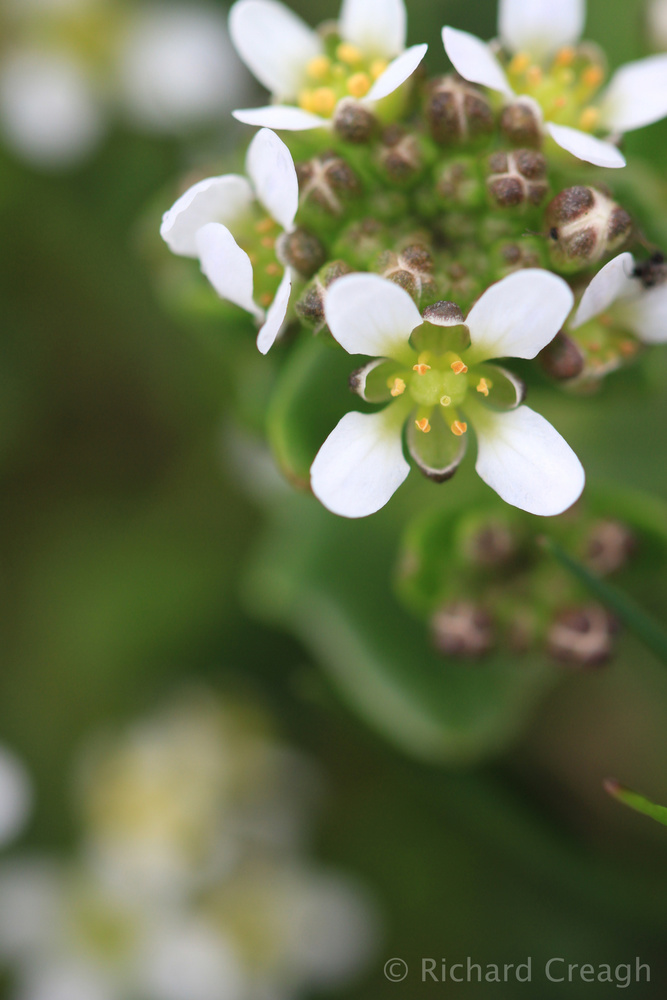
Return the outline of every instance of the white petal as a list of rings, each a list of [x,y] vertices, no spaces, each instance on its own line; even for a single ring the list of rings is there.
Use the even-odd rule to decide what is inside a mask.
[[[502,42],[510,52],[525,51],[538,60],[555,52],[558,48],[576,43],[582,34],[585,18],[585,0],[500,0],[499,13],[499,34]]]
[[[422,318],[414,302],[408,293],[398,285],[377,275],[365,273],[357,273],[340,278],[332,284],[325,297],[325,317],[332,335],[350,354],[361,354],[374,357],[404,358],[412,330],[423,322]]]
[[[633,130],[660,120],[667,115],[667,54],[652,56],[626,64],[615,72],[603,96],[601,110],[605,125],[612,130],[622,132]]]
[[[307,62],[322,52],[322,43],[316,33],[288,8],[275,0],[240,0],[231,7],[229,19],[230,36],[239,54],[256,78],[277,98],[294,98],[302,86]]]
[[[196,234],[201,227],[211,222],[217,222],[230,227],[248,211],[254,199],[253,191],[246,178],[236,175],[226,175],[203,180],[188,189],[163,216],[160,234],[174,254],[197,257]]]
[[[471,337],[471,346],[467,356],[476,361],[502,357],[533,358],[551,341],[561,328],[573,305],[574,299],[570,286],[560,277],[544,269],[522,269],[511,274],[489,287],[471,309],[466,321]]]
[[[294,131],[302,131],[331,126],[331,120],[313,114],[296,107],[281,105],[272,105],[249,109],[239,109],[232,112],[233,117],[245,124],[279,130]]]
[[[253,302],[253,269],[248,255],[239,247],[231,233],[226,227],[218,223],[210,223],[197,231],[196,238],[197,249],[202,271],[210,281],[219,296],[241,307],[259,318],[263,318],[263,311]]]
[[[617,303],[614,308],[614,318],[619,320],[637,335],[639,339],[648,344],[667,343],[667,285],[657,287],[644,290],[639,293],[636,298],[629,298]]]
[[[0,845],[4,845],[15,837],[23,827],[27,819],[32,803],[32,791],[29,777],[23,765],[14,754],[0,746]]]
[[[350,518],[368,516],[383,507],[407,476],[410,468],[403,455],[400,429],[396,425],[390,406],[374,415],[351,412],[343,417],[329,436],[316,456],[311,469],[311,486],[316,497],[332,512]]]
[[[585,475],[579,459],[562,437],[546,419],[526,406],[521,406],[517,409],[504,413],[484,411],[484,419],[474,423],[478,441],[477,471],[481,478],[507,502],[530,513],[546,516],[559,515],[575,502],[583,490]]]
[[[566,126],[546,123],[546,128],[553,139],[559,146],[580,159],[602,167],[613,168],[620,168],[625,166],[626,162],[624,157],[614,145],[577,129]]]
[[[298,207],[299,192],[297,174],[292,156],[287,146],[276,134],[267,128],[263,128],[255,136],[249,146],[246,159],[246,169],[253,182],[258,199],[273,218],[286,230],[291,230]]]
[[[574,330],[606,310],[609,306],[619,298],[635,293],[638,289],[638,281],[631,277],[634,267],[634,259],[631,253],[624,252],[611,260],[595,275],[587,287],[583,295],[570,327]]]
[[[509,97],[514,95],[503,70],[489,46],[472,34],[449,27],[444,27],[442,31],[443,43],[447,54],[457,72],[468,81],[480,84],[501,92]]]
[[[286,317],[292,285],[289,269],[287,269],[282,279],[271,306],[267,310],[266,319],[257,336],[257,347],[262,354],[266,354],[273,345]]]
[[[373,101],[380,100],[396,90],[412,75],[423,59],[428,47],[426,44],[420,44],[409,48],[391,62],[385,70],[375,82],[363,101]]]
[[[343,0],[339,21],[339,29],[342,38],[360,48],[364,53],[390,59],[405,49],[407,29],[407,15],[404,0]]]

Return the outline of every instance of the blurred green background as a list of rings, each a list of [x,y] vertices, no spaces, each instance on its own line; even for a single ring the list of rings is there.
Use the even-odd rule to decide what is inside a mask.
[[[348,993],[351,998],[401,998],[447,990],[461,996],[607,996],[616,986],[546,983],[445,986],[417,981],[416,972],[399,985],[387,982],[381,971],[386,957],[401,956],[416,970],[421,956],[502,963],[563,956],[570,962],[625,963],[639,955],[652,965],[652,983],[628,987],[628,996],[661,998],[667,993],[666,831],[606,800],[600,783],[609,773],[667,802],[667,673],[632,638],[623,638],[619,658],[605,671],[566,677],[539,706],[510,749],[474,765],[444,767],[412,759],[353,712],[313,656],[317,642],[302,646],[287,628],[254,616],[241,579],[265,516],[247,496],[225,454],[231,377],[214,323],[171,319],[155,294],[154,268],[169,255],[165,246],[146,252],[150,229],[203,148],[210,163],[229,140],[214,134],[198,146],[115,128],[87,165],[58,174],[38,173],[0,149],[2,336],[0,340],[0,738],[23,757],[35,779],[37,807],[25,844],[64,850],[76,834],[70,791],[72,757],[83,738],[102,723],[133,717],[151,708],[185,681],[203,679],[215,689],[249,692],[274,712],[284,737],[322,761],[330,791],[317,843],[317,854],[357,874],[374,892],[384,913],[387,936],[376,968]],[[545,411],[578,451],[590,476],[642,489],[666,500],[667,358],[655,351],[641,381],[612,377],[597,400],[562,401],[550,396]],[[492,2],[409,0],[410,40],[430,42],[429,67],[446,67],[438,32],[445,21],[488,38],[494,34],[495,8]],[[642,5],[634,0],[590,0],[587,35],[606,47],[612,66],[646,53]],[[667,154],[667,122],[627,137],[628,160],[651,162],[663,175]],[[319,1],[292,5],[312,23],[336,15],[333,5]],[[667,586],[656,597],[656,610],[667,613]]]

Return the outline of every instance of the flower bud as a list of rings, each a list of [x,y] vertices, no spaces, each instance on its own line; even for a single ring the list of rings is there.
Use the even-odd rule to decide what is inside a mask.
[[[628,213],[605,194],[591,187],[576,186],[564,190],[551,201],[546,209],[545,218],[552,244],[552,254],[556,262],[562,265],[583,267],[594,263],[607,253],[617,250],[632,233],[632,221]]]
[[[539,151],[528,149],[519,149],[512,152],[496,152],[489,157],[487,187],[494,201],[501,207],[513,207],[525,203],[538,206],[543,200],[548,190],[546,159]]]
[[[471,601],[455,601],[444,606],[435,613],[431,622],[432,633],[435,646],[438,651],[447,656],[459,656],[475,660],[490,651],[495,642],[495,635],[491,618],[485,610]]]
[[[576,342],[561,330],[552,341],[539,353],[538,358],[544,370],[552,377],[558,380],[566,380],[575,378],[581,374],[585,365],[585,359],[583,354]]]
[[[549,629],[547,636],[547,647],[550,655],[561,662],[575,666],[597,666],[606,663],[613,653],[613,639],[617,629],[616,622],[604,608],[594,603],[583,607],[569,609],[559,614]]]
[[[540,147],[542,142],[542,131],[541,116],[539,110],[530,99],[521,98],[516,101],[505,106],[501,114],[500,123],[501,132],[512,145],[526,147]]]
[[[603,520],[594,525],[587,541],[586,556],[586,563],[591,570],[599,575],[606,576],[624,567],[636,552],[637,541],[635,536],[628,527],[619,521],[611,520]]]
[[[309,278],[324,264],[326,257],[325,249],[318,239],[304,229],[296,229],[291,232],[282,233],[276,244],[276,254],[283,265],[291,267],[304,277]]]
[[[339,102],[333,120],[334,129],[343,140],[355,144],[361,144],[369,142],[377,129],[377,120],[370,110],[363,104],[352,98],[348,98]]]
[[[432,137],[440,144],[446,144],[469,141],[492,132],[494,127],[494,117],[489,103],[485,95],[475,86],[454,75],[450,75],[435,80],[430,86],[427,97],[425,111]]]
[[[295,304],[295,310],[301,320],[316,332],[320,330],[325,324],[324,302],[326,290],[336,279],[353,271],[344,261],[337,260],[328,263],[323,267],[318,275],[308,284]]]
[[[422,151],[417,138],[398,125],[392,125],[384,130],[382,137],[382,143],[379,154],[381,164],[389,179],[395,183],[404,183],[411,180],[421,171],[423,164],[423,158]]]
[[[516,558],[518,549],[516,537],[507,524],[500,521],[489,521],[484,524],[477,524],[474,528],[463,540],[463,551],[468,561],[475,566],[485,570],[495,569],[505,567]]]
[[[378,258],[375,269],[384,277],[400,285],[417,301],[423,293],[429,294],[433,292],[435,286],[432,275],[433,265],[433,259],[428,248],[421,244],[411,244],[400,252],[386,251]]]
[[[461,157],[445,164],[436,182],[436,190],[446,207],[475,208],[483,206],[486,200],[484,186],[480,176],[476,160],[468,157]]]
[[[302,204],[313,204],[333,215],[341,215],[346,203],[360,194],[362,189],[358,177],[346,161],[333,152],[326,152],[320,156],[298,164],[296,167]]]

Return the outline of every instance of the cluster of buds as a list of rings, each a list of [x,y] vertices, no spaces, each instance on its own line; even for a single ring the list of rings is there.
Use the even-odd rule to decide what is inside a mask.
[[[580,463],[558,432],[523,403],[524,387],[511,370],[488,363],[498,358],[539,359],[558,383],[589,386],[638,354],[642,344],[667,340],[667,271],[658,253],[642,264],[629,251],[641,230],[607,186],[587,182],[590,162],[612,173],[626,163],[617,145],[622,133],[667,114],[667,59],[647,60],[620,69],[604,89],[605,67],[597,49],[580,42],[582,7],[568,2],[557,14],[536,1],[500,0],[499,44],[491,46],[455,28],[443,28],[443,45],[455,72],[428,80],[420,67],[426,45],[406,46],[406,11],[402,0],[375,7],[360,0],[344,0],[339,20],[315,32],[276,0],[238,0],[230,14],[230,32],[240,56],[272,94],[272,104],[233,112],[238,120],[261,128],[249,146],[246,168],[251,182],[236,174],[204,179],[184,193],[164,218],[162,234],[174,252],[196,258],[219,295],[250,312],[259,325],[258,346],[264,354],[278,341],[278,364],[287,364],[300,327],[369,360],[350,380],[361,399],[384,410],[343,414],[311,464],[311,489],[327,508],[346,517],[364,516],[384,505],[409,473],[405,451],[419,470],[438,483],[451,478],[463,457],[473,427],[477,442],[477,472],[508,503],[541,516],[561,513],[577,499],[585,483]],[[570,183],[578,161],[582,183]],[[454,615],[474,623],[476,616]]]

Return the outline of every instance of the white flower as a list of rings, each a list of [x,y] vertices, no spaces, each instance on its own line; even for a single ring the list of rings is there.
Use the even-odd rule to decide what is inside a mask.
[[[160,231],[162,237],[174,253],[199,259],[203,271],[220,297],[248,311],[262,323],[257,340],[258,349],[265,354],[275,341],[286,316],[292,284],[290,271],[287,267],[273,299],[266,309],[255,302],[253,265],[248,254],[238,243],[233,232],[242,243],[249,238],[259,244],[259,232],[264,231],[272,249],[270,268],[276,268],[273,251],[275,237],[270,231],[275,223],[287,232],[292,231],[298,206],[298,180],[291,154],[283,142],[270,130],[262,128],[252,140],[246,158],[246,169],[252,184],[244,177],[234,174],[204,179],[186,191],[164,215]],[[270,216],[257,222],[256,200]]]
[[[331,333],[348,352],[376,358],[356,374],[356,389],[370,402],[392,401],[381,412],[369,413],[350,412],[343,417],[318,452],[311,469],[312,491],[328,509],[345,517],[362,517],[381,509],[404,480],[410,468],[403,455],[402,430],[407,421],[407,447],[423,473],[440,482],[453,475],[464,454],[468,421],[474,424],[478,443],[477,472],[505,501],[528,512],[546,516],[560,513],[574,503],[584,487],[584,471],[572,449],[545,419],[522,404],[522,384],[506,370],[485,362],[496,357],[533,358],[558,333],[572,306],[573,294],[564,280],[540,268],[515,272],[485,290],[465,320],[454,303],[440,303],[426,310],[423,319],[407,292],[377,275],[357,274],[340,278],[327,293],[325,311]],[[418,353],[409,343],[412,332],[425,344],[444,334],[439,346]],[[468,348],[447,349],[462,342],[462,334],[469,342]]]
[[[611,260],[598,272],[586,288],[570,326],[571,330],[576,329],[603,313],[607,313],[614,324],[635,334],[638,339],[647,344],[667,343],[667,284],[659,284],[654,287],[647,287],[634,275],[635,263],[632,253],[624,252]]]
[[[200,125],[232,109],[240,96],[243,70],[231,46],[222,12],[206,5],[169,4],[148,5],[137,11],[129,20],[118,54],[118,73],[120,89],[129,113],[139,126],[160,131],[178,131]]]
[[[544,129],[559,146],[581,159],[603,167],[623,167],[625,160],[614,144],[589,134],[593,129],[616,136],[659,120],[667,114],[667,56],[659,55],[629,63],[617,70],[603,93],[596,95],[603,76],[600,66],[593,62],[576,78],[572,67],[578,54],[572,47],[580,38],[585,18],[585,0],[499,0],[499,36],[504,49],[515,56],[506,73],[492,47],[471,34],[448,27],[443,28],[443,40],[446,51],[455,68],[464,78],[502,93],[508,101],[528,101],[540,117],[545,119]],[[578,121],[584,128],[558,123],[568,108],[582,111]],[[542,72],[545,68],[551,75],[547,82],[560,82],[561,96],[554,101],[552,88],[542,89]],[[590,98],[583,107],[569,93],[573,83],[588,90]]]
[[[395,91],[411,76],[425,55],[427,45],[418,45],[406,49],[406,10],[403,0],[343,0],[338,26],[338,35],[327,45],[327,39],[307,26],[297,15],[277,0],[237,0],[230,12],[230,34],[240,56],[259,81],[270,91],[276,103],[266,107],[234,111],[234,117],[247,124],[296,131],[328,126],[338,101],[344,97],[354,97],[367,104],[379,101]]]
[[[30,780],[26,769],[16,756],[4,747],[0,746],[0,847],[15,838],[25,825],[32,806],[32,789]]]

